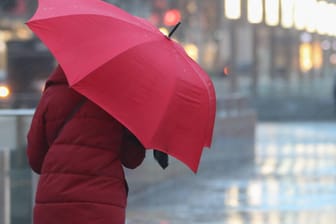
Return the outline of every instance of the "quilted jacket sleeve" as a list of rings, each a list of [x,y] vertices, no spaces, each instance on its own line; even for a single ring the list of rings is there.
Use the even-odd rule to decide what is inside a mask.
[[[35,113],[33,117],[29,131],[27,137],[27,153],[28,161],[33,171],[34,171],[39,174],[40,174],[43,161],[46,154],[48,150],[48,144],[45,131],[45,122],[44,117],[45,109],[45,105],[42,100],[41,101],[36,109]]]
[[[145,157],[145,149],[143,146],[133,134],[127,130],[125,132],[121,149],[121,160],[123,165],[128,168],[133,169],[134,169],[140,165],[143,161]]]

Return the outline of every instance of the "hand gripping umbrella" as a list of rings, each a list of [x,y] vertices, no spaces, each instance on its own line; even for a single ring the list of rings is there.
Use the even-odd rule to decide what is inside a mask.
[[[40,0],[38,8],[34,16],[26,23],[50,50],[65,71],[70,87],[94,102],[110,114],[130,130],[141,142],[147,149],[156,149],[166,153],[183,162],[193,171],[197,172],[203,148],[211,145],[214,124],[216,103],[214,87],[211,80],[201,67],[188,56],[180,45],[164,35],[155,27],[144,19],[132,15],[115,6],[99,0]]]

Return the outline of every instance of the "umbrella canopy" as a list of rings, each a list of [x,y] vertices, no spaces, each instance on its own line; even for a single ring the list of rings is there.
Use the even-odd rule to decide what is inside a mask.
[[[38,8],[35,14],[27,23],[30,28],[47,46],[65,71],[70,86],[75,90],[97,104],[118,120],[132,132],[147,149],[157,149],[174,157],[186,164],[190,169],[196,172],[198,168],[203,148],[211,145],[212,135],[214,124],[216,105],[215,93],[212,81],[200,66],[188,56],[182,47],[176,42],[165,36],[155,27],[146,20],[132,15],[115,6],[99,0],[40,0]]]

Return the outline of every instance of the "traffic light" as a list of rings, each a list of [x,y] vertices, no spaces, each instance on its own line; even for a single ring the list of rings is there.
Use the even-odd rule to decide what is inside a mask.
[[[163,20],[165,25],[168,26],[174,26],[179,22],[181,21],[181,14],[179,10],[177,9],[170,9],[165,12]]]

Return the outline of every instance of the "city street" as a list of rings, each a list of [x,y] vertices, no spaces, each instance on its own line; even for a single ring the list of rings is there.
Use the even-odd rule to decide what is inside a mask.
[[[144,162],[134,170],[124,168],[129,188],[126,224],[336,224],[336,29],[332,22],[336,17],[336,0],[294,0],[290,1],[270,0],[240,1],[235,0],[189,1],[175,0],[111,0],[73,1],[1,0],[0,5],[0,224],[31,224],[39,175],[33,173],[27,161],[27,134],[40,98],[46,87],[45,82],[58,64],[62,67],[69,85],[77,92],[98,105],[136,135],[146,147],[161,148],[185,161],[191,161],[194,150],[208,143],[213,121],[215,121],[212,149],[204,149],[197,174],[193,172],[184,164],[170,156],[168,169],[163,170],[154,159],[151,150],[147,150]],[[43,166],[43,174],[56,174],[61,177],[57,201],[107,203],[98,196],[94,201],[77,196],[77,192],[92,192],[96,189],[111,190],[102,179],[114,176],[114,170],[116,148],[123,150],[124,143],[116,136],[108,136],[109,132],[99,126],[111,127],[88,109],[73,127],[59,138],[65,153],[71,151],[69,155],[60,155],[63,151],[52,150]],[[70,110],[69,97],[56,96],[65,100],[54,108],[52,98],[47,95],[47,103],[41,117],[33,120],[45,127],[35,132],[48,139],[48,144],[61,115]],[[101,169],[95,169],[102,155],[94,156],[87,165],[82,158],[91,158],[92,146],[112,150],[101,160],[108,161]],[[89,148],[79,157],[70,157],[78,148]],[[92,165],[94,175],[82,173]],[[99,215],[99,222],[114,221]],[[32,152],[34,158],[42,158],[44,154]],[[63,118],[68,122],[77,110]],[[71,222],[78,223],[77,218],[84,218],[73,215]],[[196,159],[189,164],[196,165],[199,157],[198,153]],[[105,145],[105,136],[112,145]],[[52,84],[60,84],[59,79]],[[121,186],[119,182],[112,186]]]
[[[127,224],[250,224],[334,224],[336,219],[336,123],[294,123],[262,123],[257,126],[255,160],[252,164],[235,161],[226,161],[221,149],[221,144],[214,144],[215,148],[205,151],[199,172],[195,175],[185,167],[174,161],[169,169],[177,169],[165,177],[165,171],[160,171],[149,156],[145,162],[146,168],[130,172],[129,177],[130,187],[137,190],[130,193],[127,217]],[[160,181],[153,181],[153,179],[159,180],[160,175],[163,176]]]

